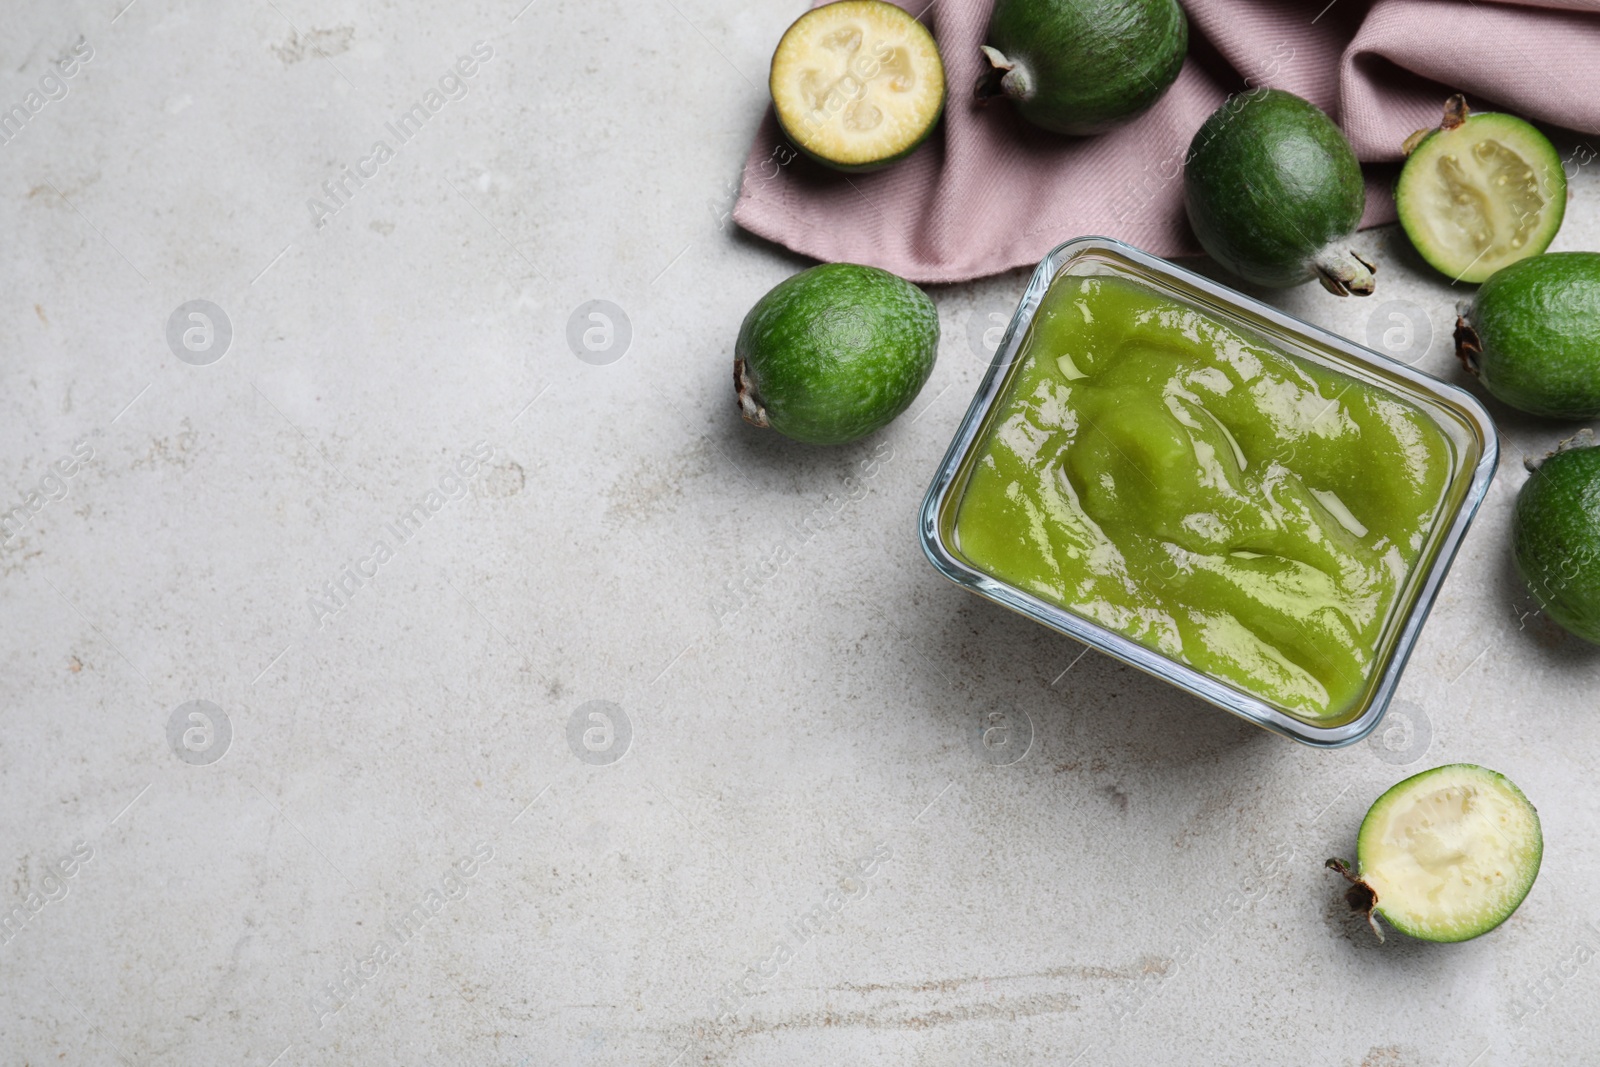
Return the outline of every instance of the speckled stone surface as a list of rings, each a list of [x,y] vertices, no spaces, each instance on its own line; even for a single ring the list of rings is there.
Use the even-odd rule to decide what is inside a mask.
[[[1,547],[0,1062],[7,1064],[502,1064],[1319,1064],[1432,1067],[1593,1062],[1600,1047],[1591,1003],[1600,984],[1597,655],[1537,617],[1509,566],[1508,521],[1524,458],[1570,432],[1490,405],[1502,429],[1502,469],[1417,648],[1389,728],[1371,743],[1323,753],[1269,735],[949,585],[921,557],[914,513],[1025,280],[1020,273],[933,292],[944,330],[939,365],[912,410],[874,438],[832,451],[797,447],[738,421],[729,371],[734,333],[746,308],[801,261],[738,233],[728,220],[739,166],[762,111],[767,52],[799,7],[696,0],[427,4],[83,0],[7,6],[0,103],[30,112],[0,151],[0,492],[26,516]],[[1324,857],[1349,854],[1368,803],[1405,774],[1453,760],[1488,763],[1522,785],[1545,819],[1545,868],[1524,907],[1492,936],[1454,947],[1375,939],[1345,911]],[[1448,340],[1460,288],[1426,271],[1392,228],[1357,240],[1382,266],[1376,298],[1340,301],[1309,287],[1273,299],[1315,321],[1458,380]],[[1564,141],[1576,179],[1560,248],[1600,248],[1593,149]]]

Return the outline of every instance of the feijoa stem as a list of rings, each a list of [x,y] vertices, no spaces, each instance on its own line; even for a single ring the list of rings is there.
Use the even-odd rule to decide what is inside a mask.
[[[1377,895],[1370,885],[1355,875],[1347,862],[1337,858],[1330,858],[1325,863],[1325,867],[1335,871],[1351,883],[1345,894],[1346,901],[1352,910],[1363,913],[1368,923],[1381,943],[1385,940],[1385,936],[1374,915],[1374,909],[1377,902]]]
[[[764,408],[760,403],[755,391],[754,384],[749,377],[744,360],[736,358],[734,365],[734,377],[737,398],[744,421],[761,428],[769,428],[769,422]]]
[[[1352,250],[1337,248],[1332,243],[1314,257],[1311,264],[1316,277],[1326,290],[1338,296],[1354,295],[1361,296],[1371,295],[1374,290],[1376,266]]]
[[[1453,336],[1456,347],[1456,354],[1465,369],[1475,377],[1479,375],[1479,358],[1482,352],[1481,340],[1476,330],[1464,316],[1458,316]]]
[[[1030,98],[1034,91],[1029,72],[1026,68],[991,46],[984,45],[980,47],[991,67],[981,75],[975,89],[975,99],[980,103],[986,103],[989,99],[1003,95],[1015,100],[1025,100]]]
[[[1465,97],[1459,93],[1449,98],[1445,104],[1443,118],[1437,130],[1450,130],[1458,127],[1465,122],[1470,113]],[[1403,152],[1407,157],[1430,134],[1435,132],[1435,128],[1416,130],[1404,141],[1402,147]]]
[[[1594,447],[1597,442],[1593,428],[1586,427],[1579,430],[1573,435],[1559,442],[1555,448],[1539,457],[1525,457],[1524,466],[1528,473],[1535,473],[1547,460],[1558,454],[1569,450]]]
[[[1440,129],[1445,130],[1455,129],[1465,122],[1471,112],[1463,94],[1454,94],[1446,102]]]

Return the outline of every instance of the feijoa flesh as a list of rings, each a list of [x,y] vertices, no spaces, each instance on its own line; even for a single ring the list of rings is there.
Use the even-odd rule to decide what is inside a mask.
[[[772,59],[769,86],[779,124],[798,149],[825,166],[851,173],[878,169],[907,156],[925,140],[942,114],[946,84],[940,54],[931,33],[906,10],[881,0],[839,0],[804,13],[782,37]]]
[[[976,95],[980,101],[1005,95],[1024,119],[1047,130],[1070,135],[1098,134],[1124,123],[1151,107],[1176,80],[1186,53],[1188,30],[1186,15],[1176,0],[997,0],[982,50],[990,68],[979,79]]]
[[[1190,224],[1210,257],[1249,282],[1270,287],[1293,286],[1315,277],[1332,293],[1368,295],[1374,290],[1374,265],[1350,249],[1350,240],[1365,207],[1365,190],[1360,167],[1350,144],[1329,117],[1310,102],[1283,90],[1259,89],[1230,98],[1207,119],[1193,138],[1184,172],[1185,202]]]
[[[1456,324],[1457,356],[1493,396],[1522,411],[1553,418],[1586,419],[1600,417],[1600,252],[1563,252],[1533,256],[1500,269],[1483,284]]]
[[[1400,222],[1419,254],[1434,268],[1460,282],[1479,283],[1513,262],[1544,252],[1563,222],[1567,196],[1565,173],[1557,150],[1540,131],[1520,118],[1500,113],[1472,114],[1459,94],[1448,101],[1440,128],[1414,133],[1407,143],[1408,156],[1395,188],[1395,201]]]
[[[1358,832],[1358,865],[1353,871],[1343,859],[1326,861],[1352,883],[1345,896],[1351,907],[1364,912],[1381,941],[1383,936],[1378,917],[1400,932],[1428,942],[1458,942],[1480,936],[1504,922],[1525,899],[1537,875],[1542,857],[1542,831],[1536,809],[1506,776],[1474,764],[1451,764],[1425,771],[1393,786],[1372,805]]]
[[[919,287],[889,272],[868,266],[840,263],[815,266],[780,283],[757,302],[744,319],[736,343],[734,377],[740,409],[745,421],[812,444],[839,444],[854,440],[883,427],[907,408],[925,383],[935,363],[940,332],[935,305]]]
[[[1562,627],[1589,642],[1600,644],[1600,447],[1572,447],[1552,453],[1539,464],[1519,492],[1514,511],[1512,529],[1513,556],[1519,571],[1542,610]]]

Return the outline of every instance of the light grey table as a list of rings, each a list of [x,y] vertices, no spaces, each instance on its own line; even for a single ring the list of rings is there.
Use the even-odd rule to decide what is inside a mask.
[[[5,6],[0,104],[40,102],[0,151],[4,227],[0,453],[4,507],[39,505],[0,551],[5,728],[0,733],[0,904],[13,924],[0,932],[0,1062],[7,1064],[721,1064],[868,1063],[1536,1065],[1593,1061],[1596,1037],[1598,657],[1535,616],[1507,563],[1507,516],[1528,455],[1562,434],[1502,409],[1502,470],[1427,627],[1383,737],[1343,751],[1315,752],[1261,732],[948,585],[924,562],[913,531],[920,496],[984,368],[986,328],[1010,313],[1023,275],[935,290],[944,330],[939,366],[912,412],[871,441],[831,451],[799,449],[738,422],[728,381],[732,339],[745,309],[800,261],[737,232],[726,220],[773,41],[799,8],[692,0],[374,5],[345,0],[99,0]],[[1407,772],[1464,759],[1508,772],[1542,809],[1546,866],[1526,905],[1494,935],[1462,946],[1379,943],[1345,911],[1324,857],[1347,853],[1369,801]],[[1378,299],[1337,301],[1310,287],[1277,297],[1285,308],[1358,339],[1415,321],[1410,360],[1454,381],[1449,332],[1459,292],[1418,266],[1392,227],[1358,239],[1384,263]],[[1557,248],[1600,248],[1594,169],[1575,167],[1574,200]],[[61,82],[41,80],[81,39],[93,54]],[[386,131],[432,88],[440,97],[414,129]]]

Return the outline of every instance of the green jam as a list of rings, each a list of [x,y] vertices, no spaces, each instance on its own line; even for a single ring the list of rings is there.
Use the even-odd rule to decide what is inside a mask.
[[[956,546],[973,566],[1320,726],[1348,720],[1360,704],[1387,642],[1398,601],[1444,503],[1451,472],[1451,443],[1430,415],[1391,392],[1313,364],[1133,280],[1063,275],[1047,292],[971,472],[955,521]]]

